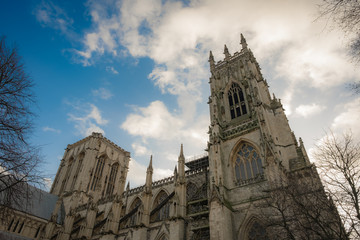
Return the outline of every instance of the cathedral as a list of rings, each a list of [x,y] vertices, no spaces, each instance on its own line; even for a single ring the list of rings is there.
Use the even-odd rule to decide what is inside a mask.
[[[292,201],[290,195],[283,196],[283,202],[279,201],[283,189],[294,191],[296,185],[308,189],[297,196],[295,200],[311,196],[306,202],[331,202],[326,196],[314,165],[310,163],[301,138],[297,140],[289,125],[280,100],[270,95],[267,82],[262,76],[259,65],[244,38],[241,34],[240,44],[241,50],[231,55],[225,44],[223,61],[215,61],[211,51],[209,56],[210,74],[210,94],[208,102],[210,111],[209,139],[207,146],[207,154],[192,160],[185,159],[186,146],[179,146],[179,157],[173,175],[157,181],[152,180],[153,169],[151,157],[146,172],[146,182],[140,187],[132,188],[126,184],[130,158],[131,154],[97,132],[90,136],[67,146],[49,194],[45,192],[37,204],[46,212],[41,214],[33,208],[31,212],[14,209],[1,219],[0,228],[0,236],[7,236],[11,239],[32,239],[63,240],[74,239],[139,240],[144,239],[153,240],[208,239],[217,240],[242,239],[247,240],[284,239],[303,239],[300,234],[305,234],[311,239],[319,239],[315,233],[295,232],[299,224],[294,218],[300,219],[305,224],[305,217],[293,215],[302,211],[296,206],[285,205]],[[326,213],[318,213],[322,219],[333,219],[337,216],[327,217]],[[281,205],[289,207],[282,211]],[[321,192],[320,197],[312,193]],[[326,225],[335,224],[333,220]],[[282,218],[286,214],[291,217]],[[300,238],[292,238],[292,234]]]

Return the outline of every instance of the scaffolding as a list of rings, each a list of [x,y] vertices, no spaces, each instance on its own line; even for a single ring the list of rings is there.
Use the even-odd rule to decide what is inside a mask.
[[[205,153],[204,154],[187,159],[185,163],[186,167],[190,168],[188,169],[190,170],[201,169],[208,168],[209,164],[209,160],[208,155],[209,154]]]

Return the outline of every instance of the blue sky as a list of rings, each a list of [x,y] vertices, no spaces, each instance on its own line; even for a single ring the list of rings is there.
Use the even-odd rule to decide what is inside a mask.
[[[356,136],[360,135],[358,127],[360,106],[360,99],[345,87],[347,83],[359,80],[360,72],[346,54],[346,38],[340,30],[328,27],[332,23],[326,19],[315,20],[318,15],[316,1],[240,1],[234,0],[218,1],[212,0],[174,1],[148,0],[66,1],[4,0],[0,9],[0,35],[5,35],[8,43],[16,43],[25,63],[26,69],[36,83],[37,106],[33,109],[37,114],[33,142],[41,146],[44,159],[43,171],[50,178],[54,178],[66,145],[77,141],[94,131],[102,132],[105,136],[126,150],[131,152],[132,159],[128,178],[133,186],[143,184],[147,164],[152,153],[156,179],[171,175],[176,162],[181,142],[187,157],[202,154],[206,146],[209,120],[207,101],[209,93],[208,81],[209,75],[208,54],[211,49],[217,61],[223,59],[223,49],[225,42],[231,53],[239,50],[240,32],[244,34],[262,69],[264,77],[277,97],[282,99],[291,126],[297,137],[302,137],[309,152],[328,128],[340,133],[351,128]]]

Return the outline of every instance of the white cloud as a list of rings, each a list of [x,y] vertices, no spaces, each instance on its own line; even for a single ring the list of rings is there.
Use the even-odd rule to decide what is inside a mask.
[[[143,165],[138,162],[134,159],[131,159],[130,163],[129,164],[129,171],[127,176],[127,180],[130,182],[131,188],[139,186],[144,185],[146,180],[146,173],[148,165]],[[162,179],[166,177],[169,177],[173,175],[173,170],[161,168],[154,166],[156,159],[153,158],[153,169],[154,167],[153,173],[153,177],[152,175],[153,182]]]
[[[137,162],[136,160],[132,159],[131,159],[129,163],[129,171],[127,175],[127,179],[130,183],[131,187],[135,187],[140,185],[144,185],[145,184],[146,176],[146,171],[147,167]]]
[[[86,136],[91,135],[92,132],[98,132],[104,134],[105,134],[104,130],[99,126],[107,125],[108,121],[101,116],[101,114],[100,110],[93,104],[88,104],[89,108],[90,106],[90,111],[85,111],[85,116],[77,116],[72,113],[68,113],[69,119],[70,121],[75,122],[75,127],[79,132],[82,136]]]
[[[296,114],[305,118],[306,118],[315,114],[317,114],[324,110],[326,107],[314,103],[310,105],[302,105],[298,106],[295,110]]]
[[[360,98],[357,98],[352,101],[347,103],[340,106],[339,107],[344,110],[334,119],[334,120],[331,126],[334,131],[336,132],[340,132],[346,130],[351,130],[355,136],[360,138],[360,130],[359,126],[360,118]]]
[[[125,121],[121,126],[121,128],[127,131],[132,135],[139,136],[146,138],[154,138],[162,140],[166,140],[171,139],[177,136],[178,132],[175,130],[179,130],[183,124],[181,119],[175,117],[169,112],[164,104],[160,101],[154,101],[146,108],[137,108],[138,114],[132,114],[128,115]]]
[[[52,184],[53,183],[51,178],[43,178],[44,183],[45,185],[45,189],[46,191],[50,191]]]
[[[118,74],[118,72],[115,68],[111,66],[107,66],[106,69],[106,71],[110,72],[114,74]]]
[[[110,90],[104,88],[100,88],[98,89],[92,90],[92,94],[97,97],[100,97],[102,99],[107,100],[114,96],[113,95]]]
[[[45,2],[44,0],[42,3],[38,5],[34,12],[35,15],[37,20],[42,26],[47,27],[53,28],[58,30],[63,34],[71,38],[74,34],[72,30],[73,19],[69,17],[65,11],[60,7],[49,1]]]
[[[48,132],[61,133],[61,130],[53,128],[46,126],[41,129],[45,132]]]
[[[151,151],[141,144],[139,143],[134,143],[131,145],[135,153],[135,156],[150,156],[152,154]]]

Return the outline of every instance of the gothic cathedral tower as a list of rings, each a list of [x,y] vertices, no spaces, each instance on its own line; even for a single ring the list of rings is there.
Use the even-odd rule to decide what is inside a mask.
[[[261,228],[260,210],[258,206],[262,199],[266,198],[265,190],[272,186],[280,184],[287,172],[310,165],[309,161],[301,140],[299,146],[293,133],[290,128],[280,100],[270,96],[267,82],[263,77],[260,71],[260,67],[242,35],[241,36],[241,51],[231,55],[225,45],[224,51],[225,59],[216,63],[211,51],[209,59],[211,75],[210,80],[211,93],[209,100],[211,124],[209,128],[209,141],[208,145],[210,177],[210,194],[209,203],[210,213],[209,218],[211,239],[249,239],[253,239],[249,236],[249,232],[254,231],[258,239],[267,239],[265,228]]]

